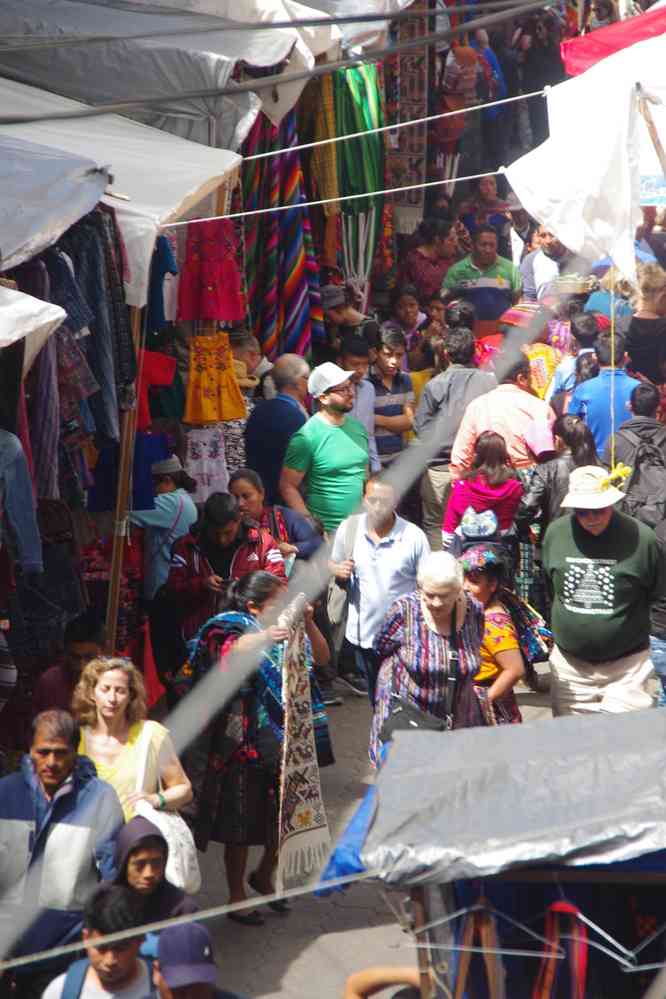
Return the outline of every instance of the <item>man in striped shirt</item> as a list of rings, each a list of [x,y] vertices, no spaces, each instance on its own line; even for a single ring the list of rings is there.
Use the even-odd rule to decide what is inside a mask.
[[[414,414],[414,394],[410,377],[401,370],[406,351],[406,340],[403,333],[389,329],[381,329],[377,356],[377,360],[371,371],[370,380],[375,389],[375,435],[379,459],[383,468],[387,467],[404,448],[404,434],[413,428]]]

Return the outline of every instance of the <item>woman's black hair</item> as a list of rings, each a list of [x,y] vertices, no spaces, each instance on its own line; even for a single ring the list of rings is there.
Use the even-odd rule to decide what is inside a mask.
[[[570,414],[564,414],[556,419],[553,425],[553,434],[561,439],[570,450],[575,467],[580,467],[601,464],[597,454],[594,438],[589,428],[581,418]]]
[[[277,589],[282,587],[282,582],[278,577],[264,570],[256,570],[245,575],[229,584],[226,595],[225,609],[230,611],[247,612],[250,603],[260,607],[274,594]]]
[[[412,242],[415,247],[432,244],[437,238],[446,239],[454,225],[453,221],[446,221],[441,218],[435,217],[430,217],[421,221],[414,235]]]
[[[594,352],[587,352],[577,355],[575,365],[575,384],[578,385],[597,376],[600,370],[600,365],[599,360]]]
[[[517,478],[517,474],[511,466],[505,440],[502,436],[492,431],[485,431],[478,436],[475,445],[475,453],[472,468],[464,474],[464,478],[476,478],[482,473],[489,485],[493,487],[502,485],[510,479]]]
[[[231,490],[232,485],[241,480],[246,480],[258,491],[265,493],[265,488],[261,479],[257,472],[249,468],[240,468],[231,475],[229,479],[228,486],[229,490]]]

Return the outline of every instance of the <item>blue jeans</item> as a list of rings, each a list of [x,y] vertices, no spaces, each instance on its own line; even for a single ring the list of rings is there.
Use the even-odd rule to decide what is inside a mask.
[[[661,684],[658,695],[657,706],[663,707],[666,706],[666,639],[659,638],[650,636],[651,658],[657,675]]]
[[[366,679],[368,687],[368,694],[371,706],[374,708],[376,687],[378,674],[381,663],[378,656],[373,650],[350,644],[353,649],[357,671]]]

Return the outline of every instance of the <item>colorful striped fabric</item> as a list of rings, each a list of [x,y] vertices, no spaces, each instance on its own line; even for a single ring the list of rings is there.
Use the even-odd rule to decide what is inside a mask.
[[[324,333],[319,287],[319,277],[307,211],[295,208],[247,219],[245,230],[246,270],[252,329],[267,356],[273,358],[284,352],[306,353],[312,339],[323,339]],[[243,185],[244,205],[247,211],[282,205],[297,205],[305,200],[300,158],[296,151],[247,163],[243,167]],[[273,126],[263,113],[259,115],[244,145],[243,154],[248,156],[273,149],[288,148],[298,143],[293,110],[283,120],[279,127]]]

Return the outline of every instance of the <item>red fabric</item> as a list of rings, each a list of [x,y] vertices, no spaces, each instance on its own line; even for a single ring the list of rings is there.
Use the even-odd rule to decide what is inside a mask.
[[[145,620],[142,625],[143,651],[143,667],[142,671],[147,695],[147,705],[149,711],[165,694],[165,689],[161,683],[158,676],[153,655],[152,644],[150,638],[149,622]]]
[[[198,545],[197,536],[188,533],[173,545],[171,566],[166,585],[169,590],[177,594],[184,616],[182,624],[183,636],[187,640],[193,637],[199,629],[217,610],[217,595],[205,586],[205,580],[215,572]],[[277,542],[266,529],[248,525],[242,528],[245,534],[233,557],[230,574],[232,579],[238,579],[250,572],[257,570],[268,571],[286,583],[284,561],[277,547]]]
[[[176,371],[176,359],[164,354],[143,350],[140,354],[140,375],[137,392],[138,400],[137,429],[142,432],[149,429],[151,422],[149,406],[149,388],[154,387],[164,387],[172,385]]]
[[[46,710],[52,709],[71,710],[71,701],[76,684],[75,680],[61,664],[47,669],[39,678],[34,688],[31,704],[32,717]]]
[[[213,221],[192,223],[188,227],[186,257],[181,273],[178,289],[178,320],[205,320],[242,321],[246,318],[245,298],[237,258],[236,234],[232,221],[227,218]]]
[[[599,61],[614,53],[640,41],[659,36],[666,31],[666,9],[659,8],[607,26],[593,31],[586,35],[563,41],[560,48],[562,58],[567,74],[571,76],[579,75]]]
[[[512,526],[515,514],[523,494],[523,487],[519,479],[511,479],[500,486],[491,487],[482,474],[475,478],[459,480],[454,482],[444,517],[443,530],[452,534],[459,524],[466,509],[471,506],[478,514],[490,509],[497,515],[499,530],[507,530]]]

